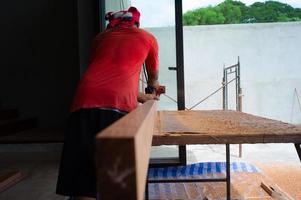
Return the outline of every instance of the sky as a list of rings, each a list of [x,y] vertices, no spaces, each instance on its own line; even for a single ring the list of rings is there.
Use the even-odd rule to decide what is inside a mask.
[[[175,22],[174,11],[174,0],[131,0],[131,5],[136,7],[140,10],[141,14],[141,27],[155,27],[174,26]],[[210,5],[214,6],[224,1],[225,0],[183,0],[183,12],[197,8],[202,7],[206,7]],[[301,0],[277,0],[280,2],[288,4],[296,8],[301,8]],[[239,0],[247,5],[253,4],[255,2],[265,2],[265,0]]]

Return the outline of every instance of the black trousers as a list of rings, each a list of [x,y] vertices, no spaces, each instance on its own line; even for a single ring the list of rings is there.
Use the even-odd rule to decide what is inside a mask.
[[[79,196],[96,197],[96,193],[95,156],[95,138],[96,134],[125,115],[123,114],[112,110],[92,109],[82,109],[71,114],[67,122],[65,134],[65,140],[60,165],[56,193],[61,195],[70,196]]]

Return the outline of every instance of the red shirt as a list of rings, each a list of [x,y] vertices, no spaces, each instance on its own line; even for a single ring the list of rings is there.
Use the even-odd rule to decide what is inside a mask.
[[[110,29],[98,35],[93,42],[91,61],[88,68],[79,84],[73,103],[71,107],[71,113],[82,108],[111,108],[118,109],[122,111],[130,112],[137,107],[138,86],[141,67],[145,61],[148,70],[158,70],[158,46],[155,37],[149,33],[141,29],[133,27],[120,27]]]

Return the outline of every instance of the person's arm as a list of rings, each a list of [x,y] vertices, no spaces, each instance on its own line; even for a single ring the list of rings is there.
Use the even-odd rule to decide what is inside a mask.
[[[140,92],[138,94],[138,101],[139,103],[143,103],[149,100],[159,100],[159,97],[154,94],[147,94]]]
[[[152,87],[158,89],[159,85],[158,79],[159,73],[159,67],[158,48],[158,44],[155,38],[153,36],[152,39],[150,46],[150,49],[147,57],[145,61],[148,78],[148,80],[147,85]]]
[[[147,69],[147,73],[148,77],[147,85],[152,87],[158,89],[159,85],[158,79],[159,73],[159,71],[155,71]]]

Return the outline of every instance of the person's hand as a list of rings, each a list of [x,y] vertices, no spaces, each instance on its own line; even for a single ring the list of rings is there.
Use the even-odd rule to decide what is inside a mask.
[[[138,98],[138,102],[143,103],[144,103],[149,100],[159,100],[159,96],[158,96],[154,94],[149,94],[139,93]]]
[[[159,89],[160,85],[158,81],[156,80],[150,81],[149,79],[148,85],[156,89],[156,90]]]

